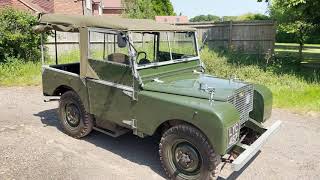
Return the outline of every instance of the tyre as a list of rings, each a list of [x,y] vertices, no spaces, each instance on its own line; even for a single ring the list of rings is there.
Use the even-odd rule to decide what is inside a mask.
[[[82,102],[79,96],[73,91],[68,91],[61,96],[59,103],[59,117],[62,127],[66,134],[67,134],[75,138],[79,138],[83,137],[87,135],[92,131],[93,125],[93,117],[87,112],[86,111]]]
[[[172,127],[164,133],[162,137],[160,142],[159,149],[160,159],[163,167],[169,179],[176,180],[201,180],[214,179],[215,171],[217,166],[220,162],[220,156],[216,154],[208,141],[205,135],[193,126],[189,125],[178,125],[173,127]]]

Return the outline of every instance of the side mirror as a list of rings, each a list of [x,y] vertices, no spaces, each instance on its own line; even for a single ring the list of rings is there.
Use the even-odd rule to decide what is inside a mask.
[[[117,43],[119,48],[123,48],[127,46],[127,42],[125,37],[124,37],[122,33],[118,33],[117,36]]]

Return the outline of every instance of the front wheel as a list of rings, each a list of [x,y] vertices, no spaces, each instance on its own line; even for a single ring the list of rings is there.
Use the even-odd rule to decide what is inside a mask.
[[[159,150],[161,162],[166,173],[169,178],[175,180],[204,180],[213,179],[215,174],[214,173],[217,166],[220,162],[220,156],[216,154],[205,136],[199,130],[192,126],[188,125],[178,125],[171,128],[164,133],[161,139]]]

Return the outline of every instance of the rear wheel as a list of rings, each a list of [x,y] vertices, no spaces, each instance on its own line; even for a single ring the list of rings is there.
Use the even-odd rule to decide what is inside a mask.
[[[89,134],[92,130],[93,126],[93,119],[91,115],[87,112],[86,111],[82,102],[79,96],[73,91],[68,91],[61,96],[59,104],[59,115],[61,124],[66,134],[76,138],[80,138],[85,136]]]
[[[204,135],[197,129],[189,125],[178,125],[171,128],[164,133],[161,139],[159,151],[160,155],[160,159],[168,177],[175,180],[196,180],[200,179],[202,180],[213,179],[215,170],[217,166],[220,161],[220,156],[216,154]]]

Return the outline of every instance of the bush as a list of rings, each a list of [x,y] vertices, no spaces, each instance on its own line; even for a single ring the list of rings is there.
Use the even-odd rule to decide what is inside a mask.
[[[7,57],[12,57],[21,59],[25,61],[30,60],[36,60],[40,59],[40,55],[41,55],[39,46],[41,42],[41,38],[39,34],[35,34],[32,30],[32,27],[37,24],[37,18],[29,13],[15,10],[11,8],[5,8],[0,11],[0,62],[4,62]]]

